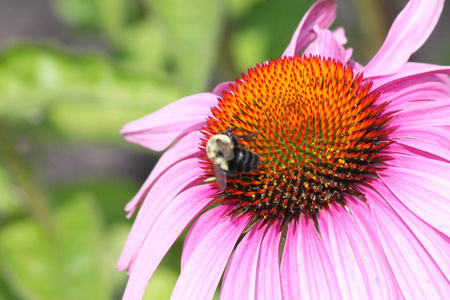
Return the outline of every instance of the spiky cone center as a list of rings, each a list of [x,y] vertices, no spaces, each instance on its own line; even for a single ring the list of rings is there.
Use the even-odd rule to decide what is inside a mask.
[[[384,112],[387,104],[375,104],[380,93],[371,92],[372,82],[363,82],[362,74],[354,74],[353,69],[331,59],[326,59],[316,56],[296,56],[281,58],[258,65],[236,81],[229,92],[224,92],[216,107],[211,108],[213,116],[208,118],[200,148],[204,150],[209,138],[230,128],[235,128],[233,134],[239,135],[258,134],[249,140],[240,140],[240,146],[259,155],[262,160],[256,172],[228,174],[226,190],[218,194],[219,201],[235,204],[234,214],[250,214],[255,221],[262,220],[273,221],[278,219],[285,223],[303,214],[316,218],[321,210],[328,208],[333,201],[346,207],[346,195],[353,195],[365,200],[358,187],[374,177],[386,158],[382,149],[391,142],[386,138],[390,131],[384,128],[392,117]],[[203,159],[206,177],[214,177],[213,164],[204,153]]]

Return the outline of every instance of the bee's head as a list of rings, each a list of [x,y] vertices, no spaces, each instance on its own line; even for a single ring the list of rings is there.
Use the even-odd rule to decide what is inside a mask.
[[[217,157],[223,157],[227,160],[231,160],[234,156],[233,150],[234,144],[232,139],[228,135],[224,134],[219,134],[214,136],[209,139],[206,147],[206,151],[209,159],[213,160]]]

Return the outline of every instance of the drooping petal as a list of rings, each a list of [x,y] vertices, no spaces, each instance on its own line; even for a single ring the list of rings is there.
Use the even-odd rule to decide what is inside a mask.
[[[117,264],[118,270],[128,269],[130,271],[145,238],[153,223],[164,208],[172,201],[175,196],[187,186],[199,182],[199,176],[203,171],[198,163],[198,158],[192,158],[180,162],[164,173],[155,183],[147,195],[133,225]],[[168,188],[168,182],[170,182],[170,188]]]
[[[302,278],[301,271],[301,267],[303,262],[302,253],[299,253],[299,246],[300,240],[298,237],[300,233],[298,228],[299,226],[297,222],[293,221],[289,225],[286,237],[284,252],[282,256],[281,270],[281,274],[282,292],[284,298],[289,299],[301,298],[301,289],[300,285]],[[306,239],[306,235],[302,238]],[[311,243],[311,247],[314,245]],[[303,274],[306,276],[308,274]]]
[[[450,166],[450,163],[441,160],[437,160],[432,158],[428,158],[421,155],[417,155],[409,153],[406,154],[402,153],[395,153],[395,159],[391,160],[386,164],[388,168],[392,166],[398,168],[408,169],[410,168],[419,171],[424,172],[428,172],[435,167],[438,169],[443,169]],[[450,173],[440,173],[440,175],[448,179],[450,175]],[[385,171],[380,171],[379,174],[381,177],[385,175]]]
[[[413,105],[421,104],[419,102],[428,102],[448,98],[450,98],[450,84],[444,81],[442,77],[446,75],[427,74],[407,78],[402,80],[397,80],[395,84],[383,87],[383,91],[378,100],[379,103],[389,102],[387,110],[392,112],[399,111],[410,108]],[[401,116],[401,113],[396,115]]]
[[[410,0],[404,9],[397,17],[390,29],[386,39],[384,43],[378,52],[372,59],[364,69],[365,76],[369,77],[393,74],[398,71],[404,66],[411,56],[427,39],[433,30],[438,20],[443,8],[444,0]]]
[[[183,270],[186,264],[189,260],[192,254],[196,249],[198,245],[205,237],[208,234],[209,230],[205,230],[205,228],[212,228],[217,226],[221,221],[221,216],[226,215],[229,211],[229,206],[222,205],[208,211],[201,215],[194,223],[187,234],[183,247],[181,261],[181,270]]]
[[[396,286],[395,280],[390,270],[389,265],[383,254],[383,250],[376,236],[372,231],[374,223],[367,220],[358,220],[338,205],[331,205],[328,210],[322,211],[319,220],[319,227],[322,233],[323,242],[329,254],[334,269],[336,273],[343,299],[397,299]],[[353,206],[359,212],[365,208],[358,207],[367,205],[357,199],[352,202],[349,202],[350,210],[353,211]]]
[[[377,232],[386,257],[400,289],[405,299],[446,299],[450,292],[450,286],[449,282],[431,257],[427,249],[420,242],[407,225],[400,217],[385,201],[382,197],[395,197],[395,195],[389,193],[387,189],[383,191],[383,195],[376,193],[370,189],[366,189],[364,193],[370,205],[373,217],[377,224]],[[376,190],[383,190],[383,187],[379,185]]]
[[[399,202],[394,200],[391,205],[414,234],[432,258],[449,283],[450,281],[450,261],[448,258],[448,249],[450,249],[450,238],[439,232],[424,222]],[[450,289],[447,289],[448,292]]]
[[[281,281],[282,285],[283,299],[343,299],[339,287],[337,278],[324,244],[317,231],[311,219],[307,218],[302,215],[299,222],[292,221],[289,226],[286,238],[285,246],[281,266]]]
[[[259,223],[251,230],[246,234],[233,253],[233,254],[228,263],[224,276],[220,295],[220,299],[224,300],[245,299],[251,300],[256,298],[256,280],[258,268],[258,261],[260,253],[262,240],[265,232],[265,228],[259,228]]]
[[[176,196],[156,219],[144,242],[137,258],[135,266],[132,271],[123,297],[124,300],[130,299],[141,299],[145,291],[148,282],[162,259],[175,241],[187,226],[211,201],[206,200],[216,192],[210,185],[199,185],[186,190]],[[205,199],[200,202],[199,199]]]
[[[145,198],[153,184],[155,180],[161,176],[165,172],[177,163],[181,161],[198,155],[198,146],[200,139],[203,135],[198,131],[195,131],[188,134],[182,138],[165,152],[160,158],[150,174],[138,192],[129,203],[125,206],[125,209],[128,213],[126,218],[130,218],[135,212]]]
[[[340,44],[334,35],[330,30],[326,29],[321,29],[316,25],[313,29],[317,36],[316,40],[309,45],[305,50],[304,55],[319,55],[323,57],[330,58],[341,62],[345,64],[350,57],[348,57],[346,49]]]
[[[417,126],[418,123],[421,126],[433,126],[437,127],[442,126],[450,126],[450,97],[447,99],[441,99],[445,101],[424,102],[414,103],[410,104],[410,108],[406,108],[396,115],[395,119],[392,122],[393,126],[397,126],[402,129],[406,131],[408,128]]]
[[[221,214],[216,216],[219,220],[216,226],[205,228],[208,232],[193,251],[181,272],[171,297],[171,299],[177,300],[192,299],[211,299],[224,270],[227,262],[238,239],[249,220],[244,217],[232,217]]]
[[[388,127],[395,128],[394,132],[390,134],[390,138],[398,144],[405,145],[409,147],[417,149],[425,153],[437,156],[450,161],[450,98],[448,99],[439,99],[439,101],[432,101],[412,102],[403,106],[408,107],[395,114],[395,117]]]
[[[392,155],[409,155],[425,157],[425,158],[437,160],[442,161],[448,163],[449,161],[441,157],[435,155],[404,144],[401,144],[397,142],[395,142],[387,147],[386,150],[388,150],[391,156]]]
[[[406,129],[400,128],[390,135],[396,143],[413,148],[425,153],[429,153],[429,155],[437,156],[450,162],[450,128],[441,127],[423,126],[418,125],[416,126],[411,126]]]
[[[390,165],[380,176],[381,180],[395,197],[399,201],[425,222],[444,234],[450,237],[450,211],[449,207],[450,199],[449,189],[450,185],[450,164],[424,158],[420,161],[415,159],[416,163],[420,163],[428,165],[428,171],[417,169],[421,167],[413,165],[400,166]],[[413,160],[403,157],[404,162]]]
[[[375,291],[373,299],[404,299],[396,280],[395,277],[390,268],[389,263],[384,254],[384,251],[378,236],[376,223],[368,205],[362,204],[360,200],[350,197],[348,204],[350,208],[351,213],[363,236],[371,243],[370,249],[378,259],[373,261],[379,263],[378,270],[384,270],[384,276],[382,277],[382,283],[379,285],[385,285],[385,288],[378,291]]]
[[[171,144],[175,139],[179,138],[187,133],[199,128],[203,125],[207,116],[211,115],[210,107],[217,105],[217,95],[209,93],[202,93],[186,97],[168,105],[153,113],[135,121],[129,123],[124,126],[121,131],[127,141],[135,143],[156,151],[161,151]]]
[[[389,204],[401,218],[424,247],[448,280],[450,281],[450,260],[448,260],[448,249],[450,249],[450,238],[441,232],[438,231],[405,206],[402,202],[387,189],[383,185],[383,188],[378,188],[375,186],[389,203]],[[406,167],[414,166],[414,169],[423,171],[427,171],[437,165],[438,167],[447,166],[448,169],[449,164],[424,158],[419,156],[401,155],[397,155],[397,158],[390,163]]]
[[[418,83],[421,81],[425,81],[425,79],[421,77],[415,77],[417,76],[421,76],[429,74],[445,74],[450,75],[450,66],[442,66],[430,64],[420,63],[416,63],[408,62],[402,69],[395,73],[391,75],[384,76],[378,77],[368,76],[368,74],[364,73],[365,78],[373,81],[372,90],[382,92],[398,85],[404,82],[411,84]]]
[[[298,26],[289,44],[281,57],[288,56],[293,56],[297,53],[307,45],[314,39],[316,38],[316,34],[313,29],[316,24],[320,28],[324,29],[329,27],[334,21],[336,17],[336,5],[333,5],[334,1],[330,0],[319,0],[308,10]]]
[[[280,264],[279,260],[280,254],[280,245],[282,233],[279,222],[275,222],[267,231],[262,241],[260,254],[258,264],[258,269],[256,285],[256,291],[257,299],[263,299],[280,300],[282,299],[281,286]]]

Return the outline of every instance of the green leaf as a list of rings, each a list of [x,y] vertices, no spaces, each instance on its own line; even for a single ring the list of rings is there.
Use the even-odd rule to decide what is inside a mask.
[[[94,180],[90,182],[82,182],[60,187],[54,192],[53,196],[57,201],[57,206],[64,206],[75,197],[80,194],[87,194],[96,200],[98,210],[102,212],[105,226],[108,230],[107,236],[109,241],[107,245],[108,251],[103,255],[107,256],[110,263],[105,267],[109,268],[106,272],[111,273],[116,276],[116,286],[120,286],[128,277],[125,272],[119,273],[113,270],[117,259],[121,251],[129,231],[129,227],[125,226],[121,226],[121,222],[131,224],[132,220],[126,220],[123,208],[125,204],[129,201],[136,191],[137,187],[123,182]],[[157,269],[148,286],[144,299],[169,299],[174,286],[179,276],[180,262],[180,258],[183,242],[181,237],[169,251]],[[123,292],[123,288],[117,288],[117,295],[120,296]]]
[[[219,0],[192,0],[188,1],[178,0],[147,0],[150,7],[154,9],[155,17],[161,19],[167,29],[167,37],[170,44],[168,49],[174,58],[174,67],[178,80],[178,84],[182,86],[187,93],[196,93],[205,90],[211,81],[211,72],[217,58],[217,52],[219,49],[219,35],[224,16],[223,1]]]
[[[102,28],[106,35],[113,41],[118,42],[120,38],[122,29],[124,25],[124,21],[126,17],[127,7],[132,6],[133,5],[122,0],[90,0],[96,4],[97,11],[99,12],[98,17]]]
[[[266,34],[263,28],[259,27],[252,27],[245,30],[238,32],[234,37],[231,44],[234,59],[237,70],[237,74],[233,74],[236,76],[240,76],[239,74],[246,71],[248,69],[253,67],[257,64],[267,60],[268,54],[268,50],[270,41],[266,38]]]
[[[22,124],[24,120],[30,124],[41,124],[47,122],[62,134],[71,138],[76,137],[99,139],[121,139],[118,133],[123,124],[152,112],[163,106],[180,98],[181,94],[171,82],[160,81],[145,74],[129,73],[117,67],[109,61],[98,56],[85,54],[69,54],[57,49],[29,46],[21,46],[9,50],[0,57],[0,117]]]
[[[96,5],[95,1],[89,0],[55,0],[53,1],[55,9],[58,14],[65,22],[74,27],[89,29],[95,28],[99,26]]]
[[[56,11],[64,21],[73,26],[79,28],[85,28],[96,29],[112,51],[120,64],[125,65],[130,69],[148,73],[166,76],[168,75],[167,61],[169,56],[167,48],[170,43],[167,40],[167,33],[160,19],[154,17],[151,11],[145,5],[139,1],[111,0],[91,0],[87,1],[81,0],[54,0]]]
[[[243,17],[241,21],[243,25],[240,29],[234,36],[232,42],[232,48],[233,58],[237,64],[238,71],[243,72],[250,67],[273,58],[280,57],[290,41],[291,37],[302,18],[304,14],[311,4],[312,1],[284,0],[278,1],[264,1],[257,4]]]
[[[111,299],[115,284],[118,280],[112,280],[118,275],[114,271],[114,263],[108,254],[111,250],[111,244],[104,241],[106,237],[102,230],[101,221],[96,207],[89,194],[80,193],[59,210],[55,218],[55,232],[51,235],[46,234],[31,220],[18,221],[3,228],[0,234],[0,263],[3,270],[2,275],[13,290],[24,299],[43,299],[47,300],[58,299]],[[117,227],[116,232],[121,228]]]
[[[126,213],[124,209],[125,206],[137,192],[140,187],[136,184],[132,184],[125,181],[101,179],[97,178],[95,179],[83,180],[79,182],[70,182],[64,185],[60,185],[52,190],[52,198],[55,199],[54,203],[57,207],[66,205],[72,199],[77,197],[80,193],[89,195],[91,198],[95,199],[95,203],[102,215],[102,220],[106,227],[112,226],[118,222],[126,222],[130,224],[133,222],[125,219]]]
[[[109,37],[114,38],[118,36],[126,18],[135,8],[133,2],[118,0],[54,0],[53,2],[55,11],[63,21],[69,25],[78,29],[101,30],[105,32]]]
[[[245,1],[239,0],[228,0],[227,2],[230,10],[230,14],[234,17],[241,17],[245,14],[246,14],[257,4],[265,0],[249,0]]]
[[[168,48],[170,44],[167,38],[167,32],[162,22],[156,18],[149,17],[139,22],[134,22],[123,28],[122,34],[119,41],[115,43],[116,47],[120,49],[120,54],[118,58],[121,64],[130,69],[151,74],[162,77],[169,77],[170,70],[168,70],[169,53]]]

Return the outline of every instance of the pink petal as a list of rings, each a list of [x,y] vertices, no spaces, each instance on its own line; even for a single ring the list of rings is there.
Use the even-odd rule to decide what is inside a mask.
[[[259,224],[257,224],[250,232],[246,234],[235,250],[229,261],[225,272],[221,289],[220,298],[224,300],[247,299],[255,299],[256,281],[258,266],[258,261],[260,253],[262,241],[266,228],[258,228]]]
[[[198,152],[197,148],[201,138],[203,136],[199,131],[194,131],[185,136],[167,150],[160,158],[147,179],[136,195],[133,198],[125,207],[125,209],[128,213],[126,218],[130,218],[135,212],[145,198],[156,179],[169,169],[182,160],[198,156]]]
[[[390,134],[390,137],[399,144],[414,148],[442,158],[450,161],[450,102],[446,99],[441,99],[437,101],[412,102],[405,106],[406,108],[396,113],[396,117],[388,126],[394,128],[394,132]]]
[[[398,113],[392,123],[394,127],[397,126],[401,128],[406,131],[409,128],[413,128],[420,124],[420,126],[437,126],[435,127],[444,126],[450,126],[450,97],[447,99],[443,99],[443,101],[421,102],[415,104],[410,104],[410,107],[405,109]]]
[[[317,232],[311,219],[306,218],[302,215],[299,222],[291,221],[287,233],[284,251],[281,264],[281,281],[282,285],[283,299],[343,299],[339,287],[335,272],[322,240]]]
[[[314,27],[314,31],[317,35],[317,39],[309,45],[306,49],[304,53],[306,55],[319,55],[326,58],[331,58],[337,61],[339,61],[345,64],[347,61],[347,54],[346,50],[337,40],[334,35],[330,30],[326,29],[320,29],[316,24]]]
[[[391,28],[384,43],[378,52],[365,68],[364,71],[366,77],[378,76],[392,74],[398,71],[404,66],[411,56],[427,39],[433,30],[438,20],[443,8],[444,0],[410,0],[402,12],[398,15]]]
[[[205,237],[210,231],[204,229],[206,228],[212,228],[217,226],[222,220],[222,216],[228,214],[231,208],[225,205],[221,205],[201,215],[194,223],[191,227],[185,239],[182,252],[181,265],[181,270],[183,270],[186,264],[189,260],[192,254],[197,248],[199,244]]]
[[[256,285],[256,291],[257,299],[263,299],[280,300],[282,299],[280,278],[280,265],[279,261],[280,255],[280,244],[282,231],[280,231],[280,224],[276,221],[267,231],[262,241],[258,265],[258,269]]]
[[[334,38],[339,45],[345,45],[348,41],[347,37],[346,37],[344,28],[342,27],[338,27],[332,30],[332,35],[333,33]]]
[[[248,218],[238,217],[232,217],[221,215],[217,215],[220,220],[216,226],[204,228],[208,232],[202,241],[198,244],[196,248],[190,256],[182,271],[172,294],[171,299],[212,299],[212,298],[227,262],[240,235],[245,227],[248,223]]]
[[[419,83],[424,80],[423,75],[442,74],[450,74],[450,66],[443,66],[421,63],[413,63],[411,62],[406,64],[403,68],[396,73],[391,75],[379,77],[372,77],[368,74],[364,73],[365,79],[371,79],[373,82],[372,91],[378,91],[383,92],[388,89],[398,87],[398,84],[407,83],[412,84]]]
[[[186,97],[166,106],[155,112],[147,116],[135,121],[129,123],[124,126],[121,131],[127,141],[139,144],[155,151],[162,151],[167,147],[176,139],[193,130],[198,129],[204,124],[206,117],[211,115],[210,108],[218,104],[217,95],[207,93],[203,93]]]
[[[334,1],[328,0],[320,0],[315,2],[312,7],[308,10],[302,19],[295,32],[289,44],[284,52],[282,56],[293,56],[297,53],[314,39],[316,38],[316,34],[313,30],[313,27],[317,24],[319,28],[327,28],[334,22],[336,15],[336,5],[333,5]]]
[[[397,155],[409,155],[418,156],[430,159],[442,161],[448,163],[448,161],[441,157],[432,154],[428,152],[423,151],[413,147],[396,142],[386,147],[386,153],[388,153],[393,156],[397,157]]]
[[[399,216],[382,198],[383,197],[367,188],[365,194],[372,210],[373,217],[377,224],[378,233],[384,252],[403,295],[407,299],[446,299],[450,292],[450,286],[448,281],[430,256],[427,250],[414,235],[411,230]],[[396,197],[380,186],[377,186],[377,190],[381,190],[386,197]]]
[[[448,258],[448,249],[450,249],[450,238],[437,231],[412,212],[400,201],[385,188],[382,189],[378,188],[384,196],[385,199],[388,200],[390,205],[405,223],[427,251],[430,256],[432,257],[436,264],[448,280],[450,280],[450,261]],[[422,168],[426,167],[424,164],[431,161],[423,158],[403,156],[402,160],[406,162],[417,163]]]
[[[123,299],[141,299],[145,291],[148,282],[162,259],[175,241],[187,226],[211,201],[204,201],[213,195],[216,191],[208,185],[200,185],[186,190],[175,197],[173,200],[156,219],[146,238],[137,258],[135,266],[132,271],[124,294]]]
[[[407,128],[399,128],[394,132],[390,136],[396,143],[410,147],[441,158],[450,161],[450,132],[448,128],[440,127],[422,126],[419,125],[415,126],[410,126]]]
[[[378,257],[379,267],[378,265],[378,270],[384,269],[385,274],[381,277],[383,284],[381,285],[386,285],[386,288],[379,291],[375,291],[374,295],[377,295],[381,299],[403,299],[403,296],[399,288],[394,275],[391,270],[389,263],[384,254],[384,250],[379,239],[376,224],[368,205],[362,204],[360,200],[350,196],[348,200],[348,205],[356,223],[357,223],[363,237],[365,237],[370,244],[370,249],[373,250],[374,255]],[[377,299],[377,296],[372,298]]]
[[[188,160],[181,161],[166,172],[157,180],[152,188],[147,195],[133,225],[118,262],[117,267],[120,270],[128,269],[130,271],[145,238],[152,225],[164,209],[174,198],[178,193],[193,182],[196,183],[199,181],[199,175],[203,173],[196,157]]]
[[[411,155],[411,153],[403,154],[395,153],[395,159],[389,161],[387,167],[391,167],[402,168],[406,169],[411,168],[418,171],[425,172],[430,172],[434,166],[438,169],[444,169],[450,166],[449,162],[446,162],[428,158],[418,155]],[[384,176],[386,172],[380,172],[379,176]],[[432,163],[431,168],[429,167]]]
[[[397,80],[395,84],[383,87],[383,92],[378,99],[378,103],[389,102],[388,110],[391,111],[403,110],[408,108],[412,105],[416,105],[418,103],[426,101],[432,101],[440,99],[450,98],[450,85],[442,80],[439,75],[431,74],[412,76],[402,80]]]
[[[449,189],[450,185],[450,164],[423,158],[421,162],[417,158],[415,163],[421,163],[428,166],[428,171],[421,170],[417,170],[415,165],[408,165],[404,167],[389,166],[380,176],[383,182],[400,202],[425,222],[446,235],[450,237],[450,211],[449,207],[450,199]],[[405,161],[411,161],[406,158]]]
[[[224,91],[229,92],[231,91],[230,85],[235,85],[235,82],[233,81],[227,81],[229,82],[224,82],[216,86],[213,91],[213,94],[220,96],[222,96],[222,95]]]
[[[345,34],[345,30],[341,27],[338,27],[334,29],[333,28],[332,33],[334,38],[338,44],[342,46],[346,44],[347,42],[347,38]],[[353,53],[353,49],[351,48],[346,48],[348,49],[343,48],[345,51],[345,55],[343,59],[344,62],[347,63],[351,62],[351,58]],[[360,70],[356,70],[355,66],[352,67],[357,71],[359,71]]]
[[[323,242],[330,256],[334,269],[336,273],[343,299],[397,299],[395,280],[390,270],[389,265],[384,256],[382,248],[376,236],[372,230],[374,223],[367,220],[356,220],[356,218],[341,207],[336,204],[331,206],[328,210],[322,210],[319,219],[319,227],[322,233]],[[367,206],[363,202],[356,200],[351,203],[351,211],[353,211],[353,206],[360,210],[359,206]]]
[[[306,236],[300,237],[299,224],[295,221],[291,221],[287,233],[285,243],[284,252],[282,256],[281,269],[281,278],[283,298],[290,299],[301,298],[301,289],[300,284],[303,279],[301,274],[308,275],[300,269],[304,260],[303,257],[303,253],[299,253],[300,249],[300,242],[302,238],[306,239]],[[311,242],[311,247],[314,245]]]

